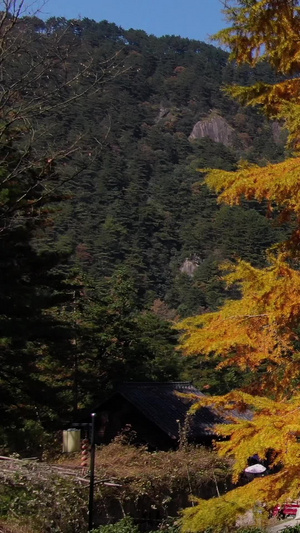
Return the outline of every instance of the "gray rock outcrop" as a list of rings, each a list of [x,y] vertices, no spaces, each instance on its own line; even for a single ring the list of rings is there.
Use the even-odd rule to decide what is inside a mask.
[[[194,126],[192,131],[189,137],[189,140],[199,139],[204,137],[208,137],[215,142],[222,143],[227,146],[231,146],[234,130],[227,122],[224,118],[216,113],[210,113],[212,114],[202,120],[197,122]]]
[[[199,265],[199,261],[197,258],[191,259],[186,258],[180,268],[180,272],[185,274],[189,276],[189,277],[193,277],[195,271],[198,267]]]

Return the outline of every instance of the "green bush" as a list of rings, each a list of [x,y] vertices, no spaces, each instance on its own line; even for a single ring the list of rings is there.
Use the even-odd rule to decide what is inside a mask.
[[[4,519],[8,521],[14,520],[16,521],[21,520],[24,525],[28,526],[37,533],[45,533],[49,531],[52,533],[81,533],[86,531],[87,515],[87,504],[86,489],[76,485],[71,481],[60,478],[54,475],[48,477],[47,479],[39,474],[35,469],[36,465],[28,463],[27,467],[30,480],[22,473],[15,473],[8,482],[0,484],[0,519]]]
[[[93,529],[92,533],[139,533],[139,530],[137,526],[135,526],[132,518],[127,516],[119,521],[118,523],[102,526],[101,526],[97,529]]]
[[[92,533],[140,533],[139,527],[134,524],[134,520],[128,516],[114,524],[104,526],[100,526],[99,528],[92,531]],[[159,530],[153,531],[148,533],[179,533],[179,529],[174,523],[174,519],[169,519],[172,521],[164,521],[160,526]]]
[[[248,526],[250,527],[239,529],[238,528],[237,533],[265,533],[265,530],[264,530],[260,528],[254,527]]]
[[[140,533],[139,527],[135,525],[133,519],[128,516],[118,522],[114,524],[103,526],[93,530],[92,533]],[[158,530],[152,531],[148,533],[180,533],[180,527],[174,523],[174,519],[170,519],[170,521],[166,521],[161,524]],[[263,529],[258,528],[254,527],[248,527],[246,528],[238,529],[236,533],[265,533]],[[300,526],[295,527],[284,530],[288,533],[300,533]],[[206,533],[214,533],[212,530]]]
[[[178,524],[178,520],[170,517],[169,518],[164,520],[161,522],[158,530],[152,531],[149,533],[180,533],[181,530]]]
[[[24,488],[20,487],[14,487],[7,485],[2,484],[0,487],[0,518],[6,518],[15,508],[18,504],[19,506],[22,501],[22,505],[26,506],[29,500],[29,497],[27,492]]]

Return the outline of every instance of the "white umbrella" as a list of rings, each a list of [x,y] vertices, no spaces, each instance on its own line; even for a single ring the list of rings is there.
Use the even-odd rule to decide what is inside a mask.
[[[254,465],[247,467],[245,470],[246,473],[256,474],[260,474],[266,471],[266,467],[260,464],[254,464]]]

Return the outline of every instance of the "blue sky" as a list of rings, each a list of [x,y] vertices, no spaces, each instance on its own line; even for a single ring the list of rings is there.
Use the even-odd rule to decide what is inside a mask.
[[[208,36],[222,28],[225,24],[221,11],[222,7],[220,0],[47,0],[40,15],[42,19],[52,16],[63,16],[67,18],[87,17],[99,21],[105,19],[127,29],[131,28],[144,30],[148,33],[158,36],[169,34],[173,34],[204,41],[208,41]]]

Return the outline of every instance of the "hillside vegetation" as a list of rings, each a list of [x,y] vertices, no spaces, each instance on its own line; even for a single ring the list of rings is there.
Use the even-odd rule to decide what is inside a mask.
[[[279,125],[268,122],[254,111],[240,106],[223,93],[223,85],[232,83],[249,84],[261,79],[271,83],[275,77],[268,65],[261,65],[255,70],[228,64],[228,54],[210,45],[174,36],[157,38],[139,30],[125,30],[112,24],[84,19],[72,25],[78,42],[78,59],[86,48],[97,60],[94,68],[101,66],[116,53],[125,71],[106,84],[101,92],[88,100],[81,99],[59,118],[55,135],[74,137],[78,132],[84,135],[85,150],[92,155],[90,165],[66,188],[72,197],[59,217],[59,226],[49,232],[48,240],[54,239],[59,249],[71,253],[74,262],[99,281],[111,276],[120,265],[127,267],[138,286],[140,305],[150,307],[155,300],[162,300],[183,317],[208,309],[216,309],[225,296],[223,287],[219,280],[217,266],[226,258],[238,256],[260,265],[265,264],[264,250],[280,238],[280,230],[267,221],[264,208],[252,202],[233,209],[216,205],[215,197],[202,183],[202,174],[197,170],[208,167],[234,171],[239,160],[261,163],[283,160],[285,136]],[[69,26],[70,21],[50,18],[41,31],[58,32]],[[93,153],[95,141],[99,151]]]
[[[45,22],[35,17],[20,17],[18,10],[13,12],[2,12],[1,55],[4,75],[1,102],[1,144],[0,265],[1,417],[0,444],[4,452],[17,450],[25,454],[41,454],[53,441],[53,432],[75,419],[80,408],[89,408],[102,399],[118,380],[156,380],[193,379],[194,383],[216,392],[226,392],[250,376],[235,369],[216,372],[210,362],[193,359],[183,365],[181,354],[175,350],[177,335],[171,324],[177,318],[216,309],[229,295],[237,294],[235,286],[229,292],[220,278],[219,266],[224,260],[240,256],[258,266],[266,265],[265,250],[288,232],[267,220],[267,205],[243,201],[235,208],[216,204],[216,196],[204,185],[202,169],[209,167],[231,171],[243,157],[258,164],[283,160],[285,134],[278,123],[271,123],[250,109],[241,107],[226,96],[222,89],[224,83],[238,82],[248,85],[258,79],[274,80],[272,69],[264,63],[254,69],[228,64],[227,53],[210,45],[174,36],[155,37],[138,30],[125,30],[106,21],[51,19]]]

